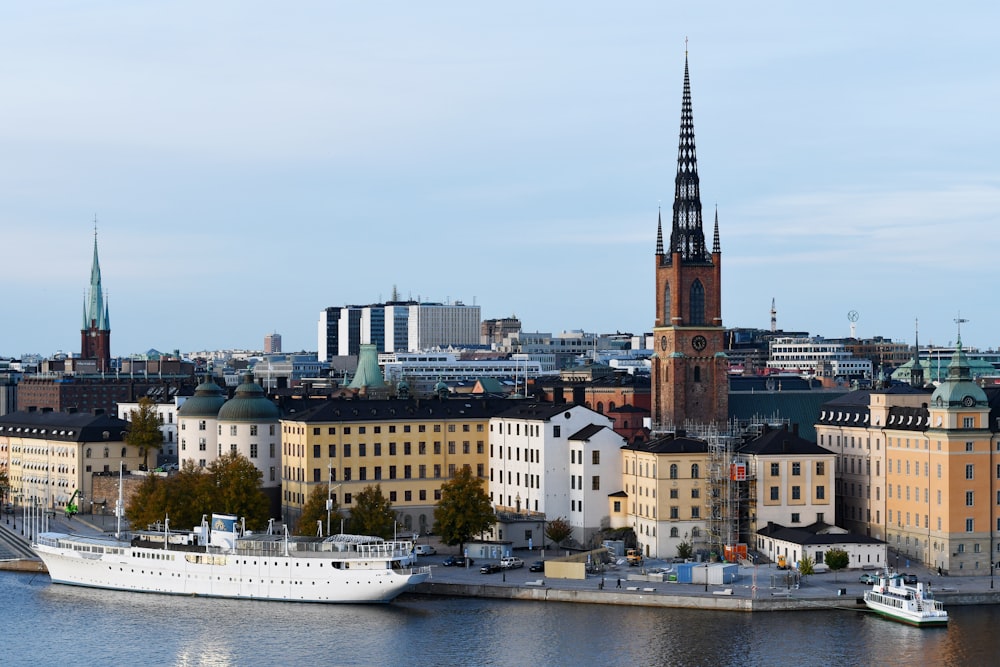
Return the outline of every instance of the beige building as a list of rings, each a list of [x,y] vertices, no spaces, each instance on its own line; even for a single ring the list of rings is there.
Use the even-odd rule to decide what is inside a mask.
[[[677,548],[683,542],[690,543],[695,550],[706,548],[706,519],[709,509],[709,485],[707,480],[710,462],[708,443],[673,433],[665,437],[642,443],[632,443],[622,449],[623,469],[622,478],[624,493],[609,497],[614,527],[631,527],[635,532],[639,546],[645,556],[652,558],[671,558],[678,555]]]
[[[83,512],[90,512],[93,501],[92,481],[95,474],[117,475],[122,464],[126,471],[138,468],[143,459],[143,452],[138,448],[125,444],[124,439],[129,423],[102,412],[98,414],[69,412],[43,411],[16,412],[0,417],[0,464],[8,473],[10,489],[6,502],[12,502],[19,506],[33,501],[46,508],[62,511],[72,497]],[[77,489],[81,494],[73,498]]]
[[[956,575],[988,573],[1000,548],[997,538],[1000,527],[998,438],[991,417],[991,405],[1000,395],[993,390],[988,394],[972,379],[967,358],[959,344],[949,364],[947,376],[931,394],[911,395],[873,391],[867,414],[868,426],[854,435],[873,447],[871,474],[868,465],[848,478],[871,489],[872,504],[865,508],[856,497],[843,506],[844,513],[873,536],[883,536],[890,548],[905,557]],[[842,454],[836,440],[846,415],[837,404],[828,404],[817,428],[825,447],[837,452],[840,467],[850,469],[851,448]],[[860,410],[856,421],[863,424],[866,416]]]
[[[352,508],[354,497],[368,485],[378,485],[397,513],[402,531],[431,532],[434,523],[433,510],[441,495],[441,485],[450,480],[460,467],[470,467],[487,490],[487,451],[489,418],[510,405],[503,400],[443,399],[418,400],[389,399],[385,400],[331,400],[296,415],[281,419],[282,474],[282,518],[291,525],[295,525],[312,490],[318,486],[328,490],[346,517]]]

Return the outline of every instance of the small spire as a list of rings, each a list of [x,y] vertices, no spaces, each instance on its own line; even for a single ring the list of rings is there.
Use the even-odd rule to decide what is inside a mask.
[[[663,246],[662,219],[662,215],[660,207],[658,207],[658,222],[657,227],[656,250],[656,255],[662,255],[664,251]]]
[[[716,203],[715,212],[714,231],[713,248],[712,253],[721,253],[720,239],[719,228],[718,211],[718,207]]]

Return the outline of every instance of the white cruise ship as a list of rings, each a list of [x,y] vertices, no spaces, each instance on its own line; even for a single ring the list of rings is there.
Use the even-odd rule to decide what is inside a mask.
[[[128,540],[111,536],[87,536],[48,532],[40,534],[32,546],[45,564],[54,583],[116,590],[194,596],[262,600],[331,603],[387,603],[414,584],[424,581],[430,574],[429,567],[416,567],[411,541],[387,541],[371,536],[335,535],[325,538],[294,537],[265,534],[240,534],[237,518],[230,515],[213,515],[210,529],[206,522],[191,532],[153,531],[133,532]]]

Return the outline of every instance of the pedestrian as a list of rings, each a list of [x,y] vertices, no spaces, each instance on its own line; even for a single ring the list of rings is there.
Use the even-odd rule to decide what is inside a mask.
[[[617,583],[616,588],[620,589],[622,587],[621,585],[621,581],[620,577],[617,579]]]

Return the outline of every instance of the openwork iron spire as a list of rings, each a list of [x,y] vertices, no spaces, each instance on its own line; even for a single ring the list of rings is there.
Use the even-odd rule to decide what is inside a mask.
[[[702,206],[700,198],[700,185],[698,173],[687,54],[685,54],[684,80],[677,171],[675,179],[675,195],[670,243],[670,253],[680,253],[682,260],[692,262],[711,262],[706,248],[702,218]]]

